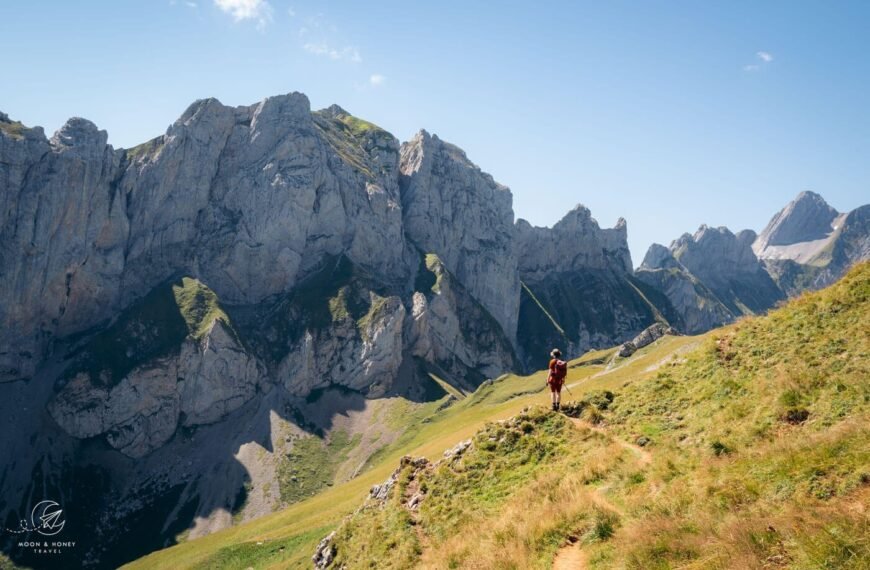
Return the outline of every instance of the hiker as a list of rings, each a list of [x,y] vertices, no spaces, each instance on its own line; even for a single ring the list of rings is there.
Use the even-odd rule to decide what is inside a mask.
[[[561,359],[562,353],[557,347],[550,352],[552,358],[549,363],[549,373],[547,379],[547,384],[550,388],[552,399],[552,407],[553,411],[559,411],[560,407],[561,394],[561,390],[567,375],[567,362]]]

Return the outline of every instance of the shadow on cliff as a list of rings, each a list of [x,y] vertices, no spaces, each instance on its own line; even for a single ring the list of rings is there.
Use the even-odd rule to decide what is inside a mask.
[[[336,385],[314,391],[305,398],[294,397],[280,386],[268,385],[247,403],[215,424],[178,428],[171,441],[141,459],[132,459],[111,448],[103,436],[80,440],[69,436],[58,427],[44,408],[53,393],[49,378],[37,378],[28,383],[0,384],[0,408],[5,428],[0,447],[3,456],[12,458],[0,470],[0,546],[13,562],[36,569],[66,567],[115,568],[160,549],[172,546],[191,533],[201,534],[236,523],[251,494],[252,484],[264,464],[250,461],[250,454],[275,453],[277,442],[286,435],[275,426],[278,418],[298,427],[302,433],[321,438],[327,437],[340,417],[365,410],[369,400],[361,393]],[[4,529],[18,529],[20,519],[26,519],[35,504],[46,499],[56,501],[62,506],[66,523],[64,530],[50,540],[76,543],[51,555],[18,543],[47,539],[35,532],[20,536]],[[446,393],[430,379],[401,375],[404,383],[424,382],[425,386],[410,391],[407,386],[397,385],[383,397],[413,394],[417,402],[440,398]],[[241,458],[243,448],[248,448],[247,460]],[[27,415],[27,411],[38,410],[34,416]]]
[[[413,402],[431,402],[448,394],[420,360],[403,351],[398,369],[387,385],[372,385],[367,394],[344,386],[360,380],[328,360],[330,352],[357,354],[368,323],[383,317],[384,298],[398,295],[396,285],[385,285],[341,258],[328,259],[321,270],[289,294],[277,296],[254,306],[221,306],[206,284],[177,274],[134,303],[109,324],[56,345],[57,357],[31,381],[0,385],[0,410],[7,428],[0,441],[1,456],[14,458],[0,468],[0,523],[14,529],[40,500],[56,500],[63,508],[68,523],[56,539],[77,543],[50,556],[20,544],[19,535],[2,531],[0,545],[14,562],[38,569],[64,567],[115,568],[158,549],[238,523],[243,509],[258,516],[314,494],[331,482],[334,472],[313,471],[318,480],[286,493],[285,487],[297,481],[281,471],[296,456],[295,445],[284,445],[310,435],[320,439],[307,442],[317,456],[331,453],[327,444],[338,424],[345,426],[374,399],[400,397]],[[212,316],[225,312],[237,348],[257,358],[265,374],[250,401],[211,424],[185,427],[182,414],[170,440],[145,456],[134,460],[109,446],[106,433],[89,439],[75,439],[60,428],[45,408],[58,391],[71,389],[68,371],[92,377],[93,406],[109,404],[98,399],[133,370],[170,355]],[[290,374],[286,359],[292,351],[301,351],[305,341],[314,345],[319,373],[301,382],[320,384],[305,397],[293,396],[281,381]],[[22,419],[22,409],[39,411]],[[141,421],[152,421],[145,411]],[[43,538],[32,531],[28,538]]]

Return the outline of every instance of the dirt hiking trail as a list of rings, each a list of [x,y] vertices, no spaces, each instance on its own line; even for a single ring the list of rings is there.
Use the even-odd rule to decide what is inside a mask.
[[[554,559],[552,570],[586,570],[589,566],[588,557],[582,546],[582,541],[579,537],[570,536],[566,545],[559,549]],[[650,452],[637,445],[631,444],[613,436],[604,429],[577,418],[568,418],[577,429],[593,431],[600,434],[633,453],[637,459],[639,466],[645,468],[649,466],[652,460]],[[622,509],[610,502],[605,495],[610,485],[605,485],[590,492],[590,500],[600,508],[622,515]]]

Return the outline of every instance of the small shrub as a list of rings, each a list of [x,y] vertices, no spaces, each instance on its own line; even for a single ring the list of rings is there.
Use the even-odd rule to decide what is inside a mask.
[[[600,512],[596,515],[594,523],[587,536],[590,541],[605,541],[612,537],[615,532],[616,518],[613,514]]]
[[[643,483],[647,479],[644,473],[640,471],[637,472],[633,473],[629,476],[628,480],[630,484],[635,485]]]
[[[562,412],[569,417],[579,418],[586,412],[594,411],[595,412],[608,410],[615,397],[613,392],[605,390],[592,391],[579,400],[565,403],[561,407]],[[599,420],[592,423],[598,423],[603,417],[600,413],[595,416]],[[592,419],[587,417],[588,421],[593,421]]]
[[[595,425],[602,423],[604,419],[604,415],[596,408],[587,408],[583,415],[584,419]]]
[[[613,393],[607,390],[603,390],[599,391],[591,391],[584,399],[589,405],[594,406],[598,409],[603,411],[608,409],[615,397]]]
[[[782,393],[779,399],[780,403],[785,406],[790,407],[794,407],[800,404],[801,397],[799,392],[793,389],[789,389]]]
[[[718,440],[711,443],[711,448],[713,452],[716,456],[720,456],[730,454],[733,450],[729,446],[722,442]]]

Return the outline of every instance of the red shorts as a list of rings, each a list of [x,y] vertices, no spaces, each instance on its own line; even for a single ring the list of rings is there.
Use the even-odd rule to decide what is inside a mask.
[[[558,393],[561,391],[563,385],[563,381],[549,381],[548,384],[550,388],[551,392]]]

